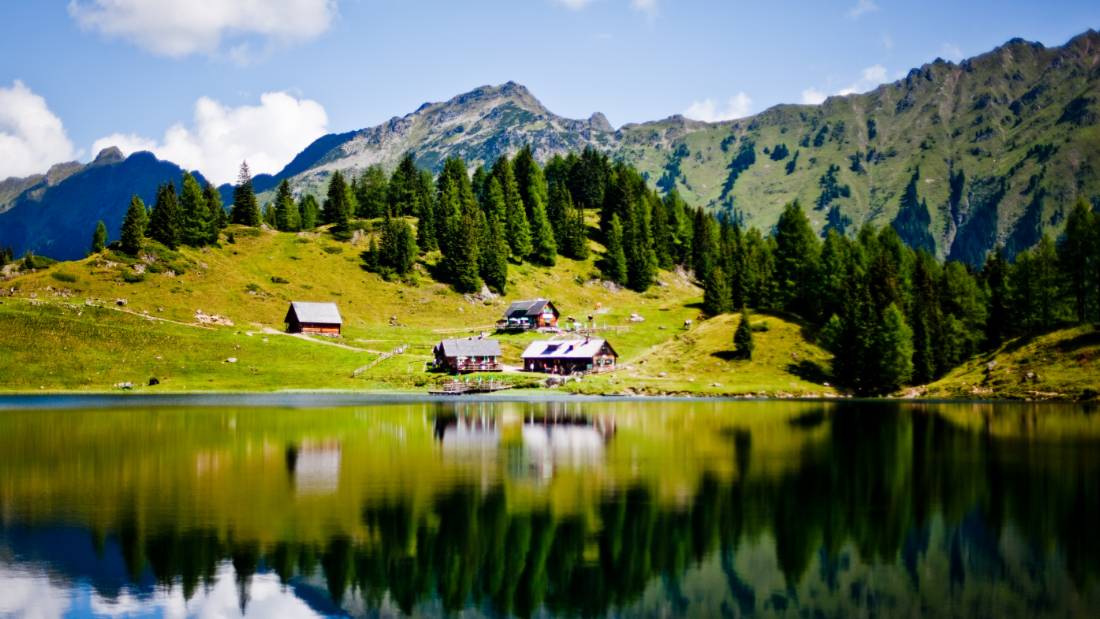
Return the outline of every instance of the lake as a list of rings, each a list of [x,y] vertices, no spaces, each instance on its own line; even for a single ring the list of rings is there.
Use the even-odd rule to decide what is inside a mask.
[[[435,616],[803,616],[1100,617],[1100,411],[1088,406],[1044,404],[640,400],[418,401],[397,397],[369,403],[355,397],[298,395],[233,398],[0,398],[0,616]]]

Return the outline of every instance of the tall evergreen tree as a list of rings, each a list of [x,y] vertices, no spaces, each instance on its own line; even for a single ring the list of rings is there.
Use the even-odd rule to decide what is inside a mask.
[[[366,169],[355,184],[355,189],[357,208],[356,215],[361,218],[374,218],[381,217],[388,212],[388,180],[385,172],[380,165],[375,164]],[[397,215],[397,213],[390,212],[391,215]],[[411,215],[417,212],[412,210]]]
[[[413,231],[411,227],[405,219],[398,217],[389,217],[383,223],[380,246],[378,246],[378,265],[398,275],[404,275],[410,272],[414,266],[417,254],[417,248]]]
[[[530,258],[533,263],[545,266],[554,266],[558,252],[553,229],[549,221],[545,208],[541,202],[536,202],[533,208],[531,223],[533,242],[533,249]]]
[[[352,212],[352,194],[341,172],[337,169],[332,175],[329,182],[324,206],[321,214],[323,223],[328,224],[333,224],[334,230],[343,231],[347,229],[350,216]]]
[[[440,242],[440,248],[443,254],[443,269],[457,292],[476,292],[482,284],[479,274],[479,241],[483,227],[479,217],[481,210],[474,197],[464,162],[458,158],[450,158],[445,163],[439,178],[438,200],[440,208],[436,213],[437,217],[442,216],[445,224],[445,232]]]
[[[145,206],[139,196],[133,195],[128,210],[124,218],[120,233],[120,246],[122,252],[132,256],[137,256],[141,249],[148,218],[148,214]]]
[[[657,261],[650,232],[650,219],[644,198],[634,203],[629,212],[629,219],[624,222],[623,244],[627,263],[627,284],[633,291],[644,292],[651,286],[655,279],[657,268]]]
[[[208,236],[206,240],[207,244],[215,244],[218,242],[221,230],[228,226],[229,218],[223,206],[220,192],[211,183],[207,182],[204,186],[203,190],[205,202],[209,211],[208,220],[211,225],[207,228]]]
[[[436,219],[437,208],[435,203],[433,179],[431,173],[426,170],[420,170],[416,190],[417,213],[419,218],[417,233],[417,242],[421,251],[426,252],[438,249],[437,232],[440,227]]]
[[[602,270],[605,278],[620,285],[625,285],[627,281],[627,275],[626,258],[623,246],[623,226],[617,215],[612,218],[607,235],[605,255],[603,259]]]
[[[874,331],[874,338],[870,358],[874,360],[873,369],[874,383],[870,385],[872,393],[887,393],[895,391],[908,382],[913,372],[912,359],[913,355],[912,338],[912,331],[906,322],[903,314],[896,304],[890,304],[881,315],[880,323]]]
[[[730,307],[730,298],[729,281],[721,266],[714,266],[709,270],[704,287],[704,293],[703,308],[705,313],[710,316],[717,316],[728,311]]]
[[[942,343],[943,318],[941,313],[937,286],[938,268],[934,258],[922,250],[914,260],[912,280],[913,292],[909,312],[912,335],[913,358],[912,356],[913,378],[917,383],[928,383],[937,377],[937,352]]]
[[[420,172],[411,153],[407,152],[399,163],[390,179],[386,191],[390,214],[395,215],[420,215],[425,205],[418,202]]]
[[[283,179],[278,186],[274,203],[275,213],[275,228],[281,231],[297,231],[301,226],[299,209],[293,198],[292,191],[288,180]]]
[[[107,242],[107,231],[105,223],[101,220],[99,220],[96,225],[92,238],[90,249],[90,254],[98,254],[104,250]]]
[[[179,245],[181,236],[181,228],[179,206],[176,192],[172,183],[162,184],[158,189],[155,203],[148,223],[147,232],[149,237],[163,244],[171,249],[175,249]]]
[[[301,226],[301,230],[313,230],[318,224],[320,214],[317,202],[313,195],[309,194],[304,194],[299,201],[298,207]]]
[[[509,248],[504,231],[505,202],[501,186],[497,177],[487,177],[483,194],[482,212],[485,221],[479,257],[479,271],[482,278],[490,288],[501,294],[506,291],[507,281]]]
[[[742,359],[751,360],[754,349],[753,333],[751,327],[751,318],[747,309],[743,305],[740,309],[740,316],[739,321],[733,336],[734,350],[736,356]]]
[[[717,251],[717,233],[715,221],[701,208],[696,208],[693,220],[693,239],[691,263],[696,279],[701,282],[706,281],[711,262]]]
[[[258,202],[254,191],[252,177],[247,162],[242,162],[238,177],[238,182],[234,189],[234,201],[230,217],[232,223],[255,227],[259,227],[261,219]]]
[[[1064,236],[1058,248],[1061,269],[1067,276],[1067,283],[1073,299],[1075,316],[1080,323],[1089,319],[1094,294],[1097,290],[1093,280],[1100,268],[1100,237],[1098,233],[1100,227],[1086,200],[1082,197],[1076,201],[1066,221]]]
[[[493,166],[492,174],[500,183],[505,201],[505,229],[513,260],[522,261],[532,253],[533,247],[531,236],[531,230],[520,192],[518,183],[514,175],[511,163],[506,156],[501,156]]]
[[[1003,247],[999,246],[991,251],[987,257],[982,273],[982,278],[988,293],[988,317],[986,323],[986,345],[992,348],[998,345],[1011,335],[1011,312],[1010,301],[1011,293],[1008,273],[1009,267],[1004,255]]]
[[[819,249],[817,238],[801,206],[797,200],[786,205],[776,225],[775,240],[775,264],[780,306],[788,311],[799,312],[815,301],[814,287]]]
[[[262,213],[262,221],[269,229],[277,229],[277,217],[276,206],[272,203],[267,203],[263,206]]]
[[[210,228],[216,224],[211,219],[211,212],[206,201],[206,197],[198,181],[189,172],[184,172],[180,193],[179,203],[180,207],[180,240],[183,244],[196,247],[200,247],[206,245],[210,237]]]

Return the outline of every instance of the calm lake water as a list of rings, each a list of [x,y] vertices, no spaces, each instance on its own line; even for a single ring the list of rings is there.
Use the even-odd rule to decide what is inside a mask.
[[[590,616],[834,616],[1099,617],[1100,609],[1100,410],[1072,405],[674,401],[438,402],[397,401],[369,404],[324,400],[326,408],[311,408],[304,397],[263,399],[260,406],[211,406],[216,400],[177,400],[170,407],[150,400],[60,400],[89,408],[58,410],[54,400],[0,399],[0,431],[0,616],[337,616],[341,615]]]

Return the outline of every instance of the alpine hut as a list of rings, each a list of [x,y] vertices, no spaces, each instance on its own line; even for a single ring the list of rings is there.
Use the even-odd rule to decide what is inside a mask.
[[[551,301],[540,298],[540,299],[516,301],[510,304],[498,325],[503,330],[526,330],[547,327],[556,327],[558,323],[559,313],[557,309]]]
[[[490,338],[480,337],[457,339],[445,339],[438,343],[434,349],[436,367],[455,373],[493,371],[499,371],[503,369],[500,362],[501,354],[501,349],[498,341]]]
[[[327,302],[302,302],[298,301],[291,303],[285,318],[288,333],[304,333],[337,336],[341,335],[342,319],[339,310],[335,303]]]
[[[577,372],[600,372],[614,370],[618,354],[606,340],[597,338],[580,339],[556,341],[536,341],[531,343],[522,354],[525,370],[531,372],[539,372],[555,374],[571,374]]]

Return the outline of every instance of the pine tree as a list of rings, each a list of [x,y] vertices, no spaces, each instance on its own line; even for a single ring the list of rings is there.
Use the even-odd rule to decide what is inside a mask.
[[[874,360],[874,381],[869,390],[873,393],[887,393],[895,391],[910,380],[913,371],[912,358],[913,354],[912,333],[897,305],[891,303],[882,314],[879,325],[876,329],[870,358]]]
[[[377,273],[381,272],[380,250],[377,236],[372,235],[367,250],[362,255],[364,262],[363,268],[369,272]]]
[[[210,228],[214,225],[211,219],[211,212],[206,201],[206,197],[197,180],[189,172],[184,172],[179,199],[180,209],[180,240],[183,244],[195,247],[200,247],[206,245],[210,236]]]
[[[387,200],[391,215],[420,215],[426,206],[418,201],[420,172],[410,151],[404,155],[390,179],[386,189]]]
[[[215,244],[218,242],[221,230],[228,226],[229,220],[228,215],[223,206],[220,192],[211,183],[207,182],[204,187],[204,196],[209,212],[208,220],[210,225],[207,231],[208,235],[206,240],[207,244]]]
[[[275,228],[281,231],[297,231],[300,227],[300,216],[298,207],[294,201],[291,188],[289,182],[285,179],[282,180],[277,189],[274,205],[275,209]]]
[[[717,242],[715,224],[714,219],[707,214],[702,208],[697,208],[694,213],[693,224],[692,266],[696,280],[705,283],[710,266],[710,261],[716,253]]]
[[[141,249],[148,218],[148,214],[145,206],[139,196],[132,196],[130,205],[124,219],[120,232],[120,246],[122,252],[132,256],[137,256]]]
[[[505,202],[505,229],[513,260],[521,261],[531,254],[533,249],[531,238],[531,231],[517,182],[514,175],[511,163],[506,156],[501,156],[493,167],[492,173],[501,185]]]
[[[803,313],[815,299],[814,286],[819,250],[817,238],[803,210],[797,200],[786,205],[776,225],[775,240],[775,272],[779,298],[778,303],[785,310],[797,313]]]
[[[389,217],[383,224],[382,237],[378,262],[381,267],[389,269],[398,275],[404,275],[411,271],[415,263],[417,251],[414,234],[409,224],[403,218]]]
[[[504,294],[507,286],[508,258],[510,249],[505,238],[503,218],[505,211],[505,204],[502,189],[498,179],[489,176],[482,193],[483,199],[481,209],[483,213],[484,223],[479,258],[479,271],[482,278],[489,287],[500,294]]]
[[[482,284],[479,275],[479,243],[482,227],[479,217],[481,210],[474,197],[464,162],[458,158],[451,158],[446,161],[438,180],[439,184],[437,221],[441,220],[445,223],[444,233],[440,241],[440,248],[443,254],[443,269],[457,292],[477,292]]]
[[[943,318],[939,306],[939,297],[936,285],[938,274],[935,259],[929,254],[921,250],[913,264],[912,286],[913,290],[909,313],[912,332],[912,353],[913,379],[920,384],[931,382],[937,375],[937,355],[942,339]]]
[[[1067,281],[1074,303],[1074,309],[1077,321],[1082,322],[1088,320],[1095,290],[1092,280],[1100,266],[1100,239],[1097,235],[1098,223],[1086,200],[1082,197],[1077,200],[1066,221],[1064,236],[1058,248],[1061,269],[1067,276]]]
[[[650,220],[645,200],[635,202],[631,207],[628,220],[624,222],[623,246],[626,259],[628,287],[637,292],[644,292],[651,286],[656,277],[657,261],[650,232]]]
[[[530,258],[533,263],[544,266],[554,266],[558,252],[553,229],[547,216],[544,206],[540,203],[536,202],[532,212],[531,226],[534,245]]]
[[[733,336],[734,350],[735,355],[739,358],[747,360],[751,360],[753,355],[754,345],[750,314],[745,307],[741,307],[739,321]]]
[[[349,217],[352,212],[351,192],[341,172],[337,169],[331,176],[322,213],[323,223],[332,225],[335,231],[345,231],[348,226]]]
[[[234,189],[234,200],[230,217],[232,223],[255,227],[260,225],[261,220],[258,202],[254,192],[252,179],[247,162],[242,162],[237,183]]]
[[[177,196],[174,187],[170,182],[158,188],[156,199],[149,221],[147,229],[148,236],[171,249],[178,247],[180,240],[180,215]]]
[[[101,220],[99,220],[96,225],[92,238],[90,249],[90,254],[98,254],[104,250],[107,242],[107,231],[105,223]]]
[[[620,285],[625,285],[627,279],[626,258],[623,247],[623,226],[616,214],[611,221],[607,235],[606,251],[601,269],[605,278]]]
[[[368,167],[359,178],[355,186],[356,199],[358,209],[356,215],[361,218],[372,218],[381,217],[388,212],[388,180],[382,167],[376,164]]]
[[[728,278],[720,266],[714,266],[709,272],[704,287],[704,295],[703,308],[705,313],[710,316],[717,316],[726,312],[730,309],[730,294]]]
[[[556,204],[555,208],[560,211],[561,222],[559,226],[561,237],[559,243],[560,254],[576,260],[585,260],[589,254],[589,246],[583,210],[575,207],[569,190],[563,182],[555,182],[551,187],[550,204]]]
[[[317,225],[319,217],[319,208],[316,199],[310,194],[305,194],[300,198],[298,206],[300,221],[300,226],[302,230],[313,230]]]

